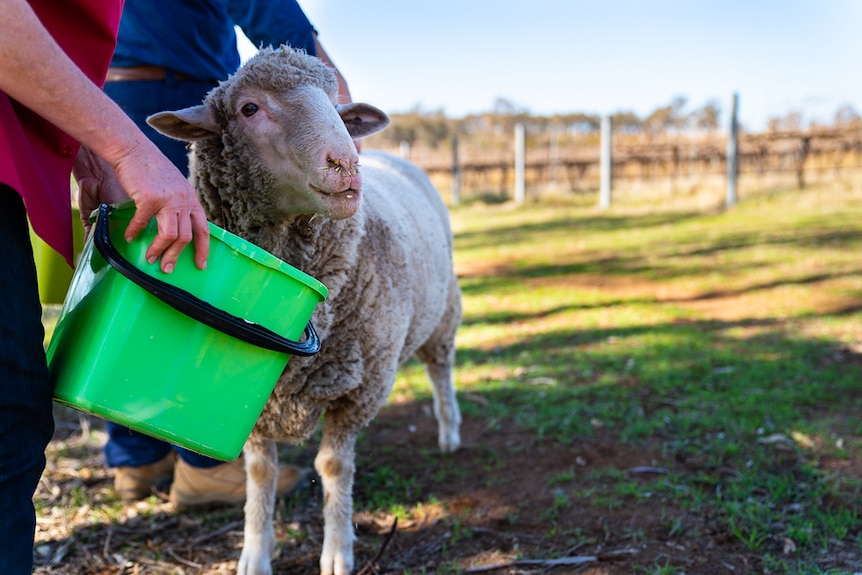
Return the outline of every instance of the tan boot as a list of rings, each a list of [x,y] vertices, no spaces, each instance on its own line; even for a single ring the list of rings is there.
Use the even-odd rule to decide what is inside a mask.
[[[221,464],[210,468],[196,468],[178,458],[174,471],[174,478],[170,491],[170,500],[177,508],[215,503],[243,503],[246,497],[246,476],[244,459],[241,457],[235,461]],[[277,483],[277,495],[288,495],[307,484],[309,472],[291,465],[280,465]]]
[[[174,466],[174,454],[170,453],[164,458],[151,464],[135,467],[116,467],[114,477],[114,489],[123,500],[134,500],[141,499],[153,494],[155,489],[161,484],[166,485],[170,482]]]

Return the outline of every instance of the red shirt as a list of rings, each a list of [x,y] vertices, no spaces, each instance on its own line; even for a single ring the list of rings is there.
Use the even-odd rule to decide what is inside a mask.
[[[65,133],[0,91],[0,181],[16,190],[24,200],[33,229],[45,242],[64,256],[72,264],[73,248],[70,176],[79,144]],[[94,83],[102,87],[114,48],[124,0],[69,0],[59,3],[54,0],[30,0],[31,7],[57,43]]]

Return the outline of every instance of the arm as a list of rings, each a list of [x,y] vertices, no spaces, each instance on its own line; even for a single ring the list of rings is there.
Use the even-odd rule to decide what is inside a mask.
[[[338,104],[347,104],[353,102],[346,80],[324,49],[317,36],[317,34],[315,34],[314,42],[317,50],[317,55],[320,59],[334,70],[338,81],[339,92],[338,93]]]
[[[147,252],[147,260],[154,261],[161,257],[161,268],[167,272],[172,271],[180,252],[193,238],[197,267],[205,268],[209,248],[208,225],[203,210],[190,183],[157,148],[109,98],[80,71],[50,36],[25,0],[0,0],[0,21],[4,22],[4,32],[0,36],[0,90],[51,122],[105,161],[103,165],[86,156],[76,163],[75,176],[86,179],[109,167],[122,189],[135,201],[137,210],[125,233],[127,241],[133,239],[155,215],[158,223],[158,234]],[[115,194],[115,188],[105,188],[106,197]],[[110,179],[102,172],[99,182],[105,183]]]
[[[338,104],[348,104],[353,102],[346,80],[324,49],[318,38],[316,32],[314,36],[314,41],[317,52],[317,57],[333,69],[336,75],[338,82]],[[362,151],[361,139],[358,138],[353,141],[358,153]]]

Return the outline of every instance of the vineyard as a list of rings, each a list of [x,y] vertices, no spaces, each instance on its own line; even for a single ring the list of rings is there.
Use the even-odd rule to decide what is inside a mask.
[[[694,197],[722,199],[726,185],[728,135],[726,130],[716,129],[670,130],[657,133],[624,128],[612,132],[612,176],[615,202],[661,201],[663,197]],[[862,123],[856,122],[848,125],[740,134],[738,146],[739,188],[742,195],[793,187],[801,189],[818,184],[835,185],[838,190],[862,185]],[[514,128],[496,126],[486,131],[474,130],[429,144],[426,140],[396,144],[383,138],[369,139],[368,147],[378,147],[409,158],[428,172],[444,196],[451,198],[453,178],[457,176],[461,201],[511,199],[515,180]],[[549,126],[528,126],[526,132],[524,176],[527,199],[537,199],[552,194],[584,197],[584,202],[593,202],[600,185],[600,136],[597,130],[563,130]]]

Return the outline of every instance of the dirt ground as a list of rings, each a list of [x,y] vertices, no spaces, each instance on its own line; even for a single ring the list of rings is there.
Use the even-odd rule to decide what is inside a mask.
[[[436,425],[428,403],[409,403],[387,406],[359,443],[356,487],[356,573],[385,575],[430,573],[565,574],[684,573],[688,575],[721,575],[764,572],[758,556],[748,552],[709,516],[687,514],[679,502],[665,498],[638,500],[636,505],[599,506],[577,499],[549,519],[557,495],[546,479],[575,472],[580,493],[588,493],[592,483],[600,481],[588,472],[616,467],[647,486],[665,472],[697,473],[695,463],[663,459],[660,449],[634,449],[597,433],[593,438],[566,446],[553,442],[543,442],[502,420],[490,428],[486,420],[464,420],[464,448],[452,456],[436,455]],[[121,505],[113,493],[110,472],[101,464],[101,422],[58,406],[56,435],[48,454],[48,468],[37,493],[36,504],[42,508],[37,527],[37,574],[234,574],[242,543],[242,509],[226,506],[177,513],[158,495],[134,504]],[[279,502],[276,510],[278,546],[273,565],[275,573],[315,575],[322,537],[321,492],[316,483],[296,496]],[[418,501],[429,502],[400,522],[390,539],[394,515],[366,511],[382,481],[375,474],[384,468],[394,477],[412,478],[406,489],[408,507]],[[847,556],[822,557],[822,569],[834,567],[848,573],[860,570],[860,560],[849,551]],[[310,466],[315,453],[313,445],[281,453],[301,465]],[[844,471],[862,475],[862,461],[842,461]],[[784,543],[778,536],[772,543],[779,554]],[[682,517],[670,529],[666,516]],[[468,394],[462,401],[483,401]]]
[[[767,573],[761,554],[750,552],[710,512],[689,512],[684,497],[671,497],[657,491],[655,497],[612,497],[603,505],[599,497],[607,487],[606,470],[618,470],[647,491],[662,478],[680,474],[695,476],[704,469],[697,461],[677,459],[664,453],[659,439],[632,447],[597,425],[592,436],[567,443],[537,439],[535,432],[520,431],[512,413],[495,419],[464,417],[462,450],[444,457],[436,451],[436,425],[429,400],[388,404],[361,437],[357,447],[357,471],[355,487],[356,574],[399,575],[460,573],[613,575],[643,573],[657,575],[727,575]],[[121,504],[113,493],[111,473],[104,467],[100,450],[105,438],[99,421],[57,406],[57,430],[48,452],[48,467],[37,492],[36,573],[67,575],[233,575],[242,545],[242,508],[226,506],[175,512],[161,493],[134,504]],[[276,534],[279,545],[273,560],[274,574],[316,575],[323,534],[320,487],[313,483],[309,489],[276,504]],[[836,544],[812,560],[821,573],[862,573],[862,560],[857,546]],[[306,447],[281,449],[282,460],[310,468],[316,446],[311,442]],[[862,479],[862,459],[823,459],[819,464]],[[389,535],[396,517],[389,506],[375,506],[382,490],[412,512],[401,517],[393,534]],[[793,543],[777,533],[766,543],[774,555],[793,557]],[[484,406],[487,398],[463,391],[458,394],[462,405]],[[793,456],[776,452],[775,466],[792,465],[782,458]],[[575,477],[558,488],[551,478]]]

